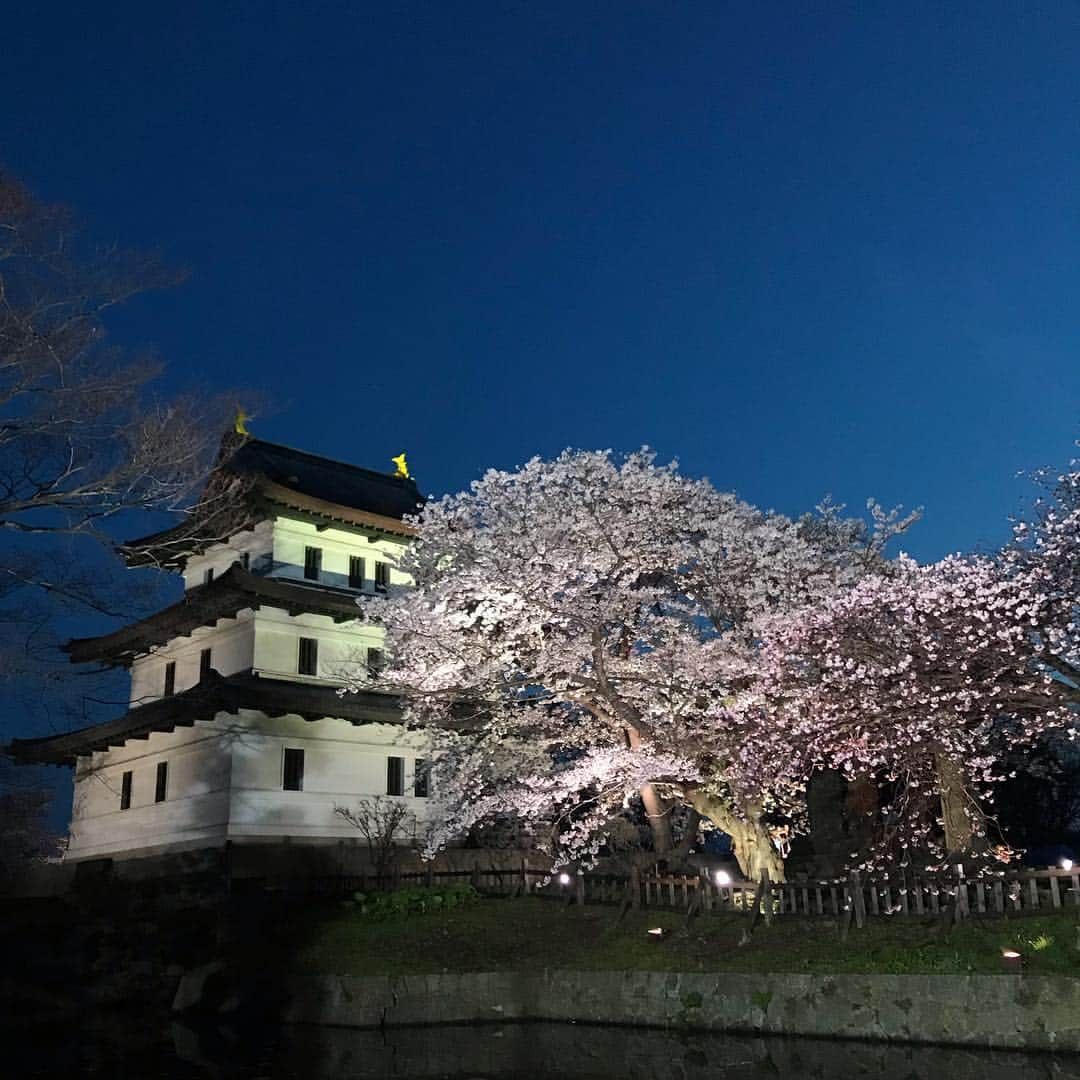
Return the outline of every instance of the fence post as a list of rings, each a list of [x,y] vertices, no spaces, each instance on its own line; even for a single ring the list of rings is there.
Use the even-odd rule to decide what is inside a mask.
[[[861,929],[865,926],[866,914],[865,901],[859,871],[853,870],[850,876],[850,888],[854,918],[857,928]]]
[[[430,890],[434,885],[434,869],[433,860],[428,860],[426,865],[425,874],[425,884]]]
[[[956,922],[960,921],[961,919],[970,915],[967,881],[964,874],[963,863],[958,863],[956,866],[957,888],[956,897]]]
[[[641,905],[641,892],[640,869],[636,864],[631,866],[630,877],[631,909],[637,911]]]
[[[480,870],[478,861],[474,861],[473,867],[470,876],[470,882],[473,888],[478,892],[480,891]]]
[[[522,856],[520,863],[520,883],[521,895],[524,896],[528,894],[529,885],[528,880],[528,864],[526,856]]]

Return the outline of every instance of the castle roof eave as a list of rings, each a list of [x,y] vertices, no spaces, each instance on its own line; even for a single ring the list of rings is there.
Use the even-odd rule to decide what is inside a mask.
[[[415,527],[401,519],[419,510],[424,498],[412,480],[339,462],[277,444],[251,438],[236,444],[231,436],[224,441],[219,461],[201,498],[185,520],[175,526],[125,543],[119,548],[130,566],[176,567],[186,559],[284,509],[312,518],[325,526],[332,524],[408,540],[417,534]]]
[[[186,636],[199,626],[213,626],[219,618],[231,616],[246,608],[257,609],[263,605],[282,609],[291,615],[308,613],[328,616],[339,622],[362,619],[363,613],[356,594],[254,574],[236,564],[209,583],[192,588],[176,603],[140,621],[104,635],[70,640],[63,648],[73,663],[98,662],[108,665],[129,665],[137,656],[180,636]]]
[[[190,727],[197,721],[212,721],[221,713],[236,714],[241,708],[261,712],[270,717],[297,715],[308,721],[330,718],[344,719],[357,726],[376,723],[401,724],[400,700],[394,695],[369,690],[343,694],[335,687],[265,677],[248,672],[226,677],[213,672],[201,683],[184,692],[134,708],[118,718],[74,731],[32,739],[16,739],[3,748],[5,754],[19,764],[45,764],[73,766],[78,757],[120,746],[131,739],[147,739],[152,732],[172,732],[178,727]]]

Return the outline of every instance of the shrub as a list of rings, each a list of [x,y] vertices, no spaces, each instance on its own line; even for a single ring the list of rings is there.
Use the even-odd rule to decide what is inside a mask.
[[[388,892],[354,893],[351,904],[360,915],[374,919],[395,919],[422,915],[429,912],[449,910],[477,900],[480,896],[470,884],[462,883],[429,888],[423,887],[406,887]]]

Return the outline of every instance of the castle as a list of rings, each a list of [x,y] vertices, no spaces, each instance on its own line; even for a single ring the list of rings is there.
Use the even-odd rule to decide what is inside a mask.
[[[67,858],[73,860],[149,855],[224,845],[293,842],[315,844],[357,838],[356,829],[336,815],[334,807],[379,794],[404,801],[416,823],[426,816],[430,779],[423,737],[402,727],[397,699],[376,689],[340,694],[342,683],[375,677],[383,660],[383,631],[364,617],[367,599],[409,582],[396,563],[415,531],[402,518],[418,509],[423,499],[412,479],[353,466],[253,438],[229,436],[198,504],[180,525],[123,546],[128,565],[164,567],[184,576],[183,599],[132,625],[98,637],[72,640],[66,647],[71,661],[126,667],[130,672],[130,707],[117,719],[45,738],[15,740],[8,750],[17,761],[74,767],[74,798]]]

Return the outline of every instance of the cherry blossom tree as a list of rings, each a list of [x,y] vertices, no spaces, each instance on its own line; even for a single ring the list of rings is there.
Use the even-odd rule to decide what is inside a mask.
[[[1080,459],[1073,459],[1065,471],[1056,475],[1044,469],[1034,476],[1043,491],[1027,518],[1021,517],[1014,524],[1014,541],[1004,552],[1001,560],[1005,572],[1044,599],[1032,639],[1039,647],[1038,664],[1055,675],[1058,691],[1076,703],[1076,689],[1080,684]]]
[[[682,802],[734,837],[743,872],[756,877],[762,869],[783,880],[782,854],[769,818],[795,804],[803,763],[775,734],[766,714],[745,701],[759,621],[772,613],[817,602],[879,564],[885,541],[912,521],[874,508],[875,527],[845,520],[834,505],[800,521],[758,510],[702,480],[687,479],[645,450],[617,459],[609,452],[566,452],[554,461],[531,460],[517,472],[490,471],[468,491],[427,505],[419,519],[420,537],[402,560],[415,585],[385,600],[375,615],[386,627],[390,661],[383,683],[404,693],[408,721],[429,727],[440,748],[435,791],[440,804],[431,849],[482,821],[511,811],[530,823],[558,860],[586,863],[597,855],[612,816],[639,792],[663,851],[670,808]]]
[[[754,656],[756,678],[742,707],[767,711],[792,744],[804,748],[808,767],[841,767],[849,777],[868,772],[882,776],[891,795],[882,806],[883,839],[877,859],[926,855],[932,863],[958,856],[985,840],[988,804],[1008,762],[1050,730],[1073,732],[1080,701],[1080,654],[1077,643],[1080,606],[1080,474],[1074,469],[1058,477],[1030,519],[1016,522],[1014,543],[996,557],[950,557],[924,568],[906,558],[812,604],[778,614],[761,624],[762,644]]]

